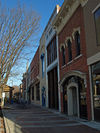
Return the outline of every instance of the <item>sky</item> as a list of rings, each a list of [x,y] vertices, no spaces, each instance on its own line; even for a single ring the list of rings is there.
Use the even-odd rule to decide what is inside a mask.
[[[40,23],[40,30],[38,39],[37,43],[39,43],[40,38],[46,26],[53,11],[57,4],[61,6],[63,4],[64,0],[5,0],[1,0],[2,4],[7,7],[12,8],[16,8],[16,6],[18,3],[18,1],[22,2],[21,3],[21,5],[25,5],[26,9],[28,10],[30,7],[34,10],[39,14],[41,18]],[[19,76],[18,78],[13,78],[9,79],[8,84],[9,85],[11,86],[16,85],[20,85],[22,77]],[[23,68],[23,72],[27,71],[26,70],[26,63]],[[35,53],[31,56],[31,60],[33,58]]]
[[[31,8],[37,12],[38,12],[41,17],[40,25],[41,31],[40,37],[42,33],[51,15],[56,5],[59,4],[61,6],[64,1],[64,0],[19,0],[20,1],[21,1],[22,6],[24,4],[25,4],[27,9],[31,7]],[[16,7],[16,6],[18,2],[18,0],[5,0],[1,0],[7,7],[11,8],[12,7]]]

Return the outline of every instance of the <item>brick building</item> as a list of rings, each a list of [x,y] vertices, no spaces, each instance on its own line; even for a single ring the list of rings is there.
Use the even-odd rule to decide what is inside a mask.
[[[90,93],[89,78],[87,62],[86,49],[86,40],[85,36],[84,23],[83,8],[84,6],[87,2],[87,0],[81,1],[83,0],[77,0],[75,1],[71,0],[67,0],[66,2],[65,0],[58,14],[53,22],[53,24],[57,31],[58,36],[59,52],[59,59],[60,79],[59,86],[61,105],[61,111],[67,114],[68,115],[80,117],[80,118],[91,119],[91,110],[90,97]]]
[[[86,46],[87,50],[87,63],[89,67],[90,84],[91,100],[91,104],[92,110],[91,108],[92,116],[92,120],[99,121],[100,123],[100,0],[88,0],[87,4],[84,7],[84,22],[85,26],[86,40],[87,48]]]
[[[40,104],[40,87],[39,72],[39,46],[36,52],[30,65],[31,69],[30,67],[31,71],[30,69],[31,76],[30,74],[31,78],[31,80],[30,78],[31,82],[30,96],[31,98],[30,97],[31,101],[32,102],[33,102],[37,104]]]

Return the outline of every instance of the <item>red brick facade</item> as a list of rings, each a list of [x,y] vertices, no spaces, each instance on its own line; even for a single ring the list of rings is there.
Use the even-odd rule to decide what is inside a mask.
[[[59,48],[59,62],[60,66],[59,64],[60,70],[60,80],[62,80],[64,76],[67,72],[75,70],[75,71],[79,71],[83,73],[86,73],[87,77],[86,75],[87,81],[87,105],[88,117],[89,121],[91,118],[91,114],[90,97],[90,93],[89,78],[87,62],[86,49],[85,33],[84,29],[84,25],[83,10],[81,6],[79,6],[73,15],[67,23],[59,34],[58,36]],[[72,61],[68,64],[67,65],[68,61],[68,49],[66,45],[65,49],[66,57],[65,56],[66,60],[66,65],[62,66],[62,54],[60,50],[61,44],[64,43],[65,43],[66,37],[70,37],[68,36],[72,37]],[[72,35],[73,31],[74,28],[78,28],[76,27],[80,27],[80,36],[81,52],[81,56],[78,58],[76,58],[76,51],[75,44],[75,40],[74,40]],[[63,96],[61,92],[61,110],[63,113]]]
[[[26,90],[26,73],[23,74],[22,84],[22,88],[23,90],[22,89],[23,97],[25,100]]]
[[[31,63],[31,83],[36,80],[38,75],[39,75],[39,48],[38,48]]]
[[[26,78],[23,78],[22,82],[22,86],[23,90],[26,90]]]

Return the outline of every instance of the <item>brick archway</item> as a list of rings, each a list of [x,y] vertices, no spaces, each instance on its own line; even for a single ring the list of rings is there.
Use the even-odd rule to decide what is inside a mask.
[[[84,73],[80,71],[71,71],[67,72],[61,80],[60,79],[59,85],[62,86],[66,79],[71,76],[76,76],[81,78],[85,81],[84,82],[85,87],[87,87],[86,78],[86,73]],[[61,86],[61,88],[62,88],[62,87]]]

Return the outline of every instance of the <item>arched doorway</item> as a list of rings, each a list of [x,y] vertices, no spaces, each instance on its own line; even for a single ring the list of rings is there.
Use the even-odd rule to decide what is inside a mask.
[[[71,116],[78,116],[79,118],[79,96],[78,85],[77,84],[72,82],[73,83],[71,83],[67,86],[67,90],[68,102],[68,115]]]
[[[76,116],[78,117],[87,119],[87,109],[86,94],[86,81],[84,77],[86,76],[80,74],[82,73],[79,73],[79,75],[74,72],[74,73],[67,75],[66,78],[64,78],[62,79],[63,83],[62,81],[62,86],[63,102],[63,112],[68,115],[71,116]]]

